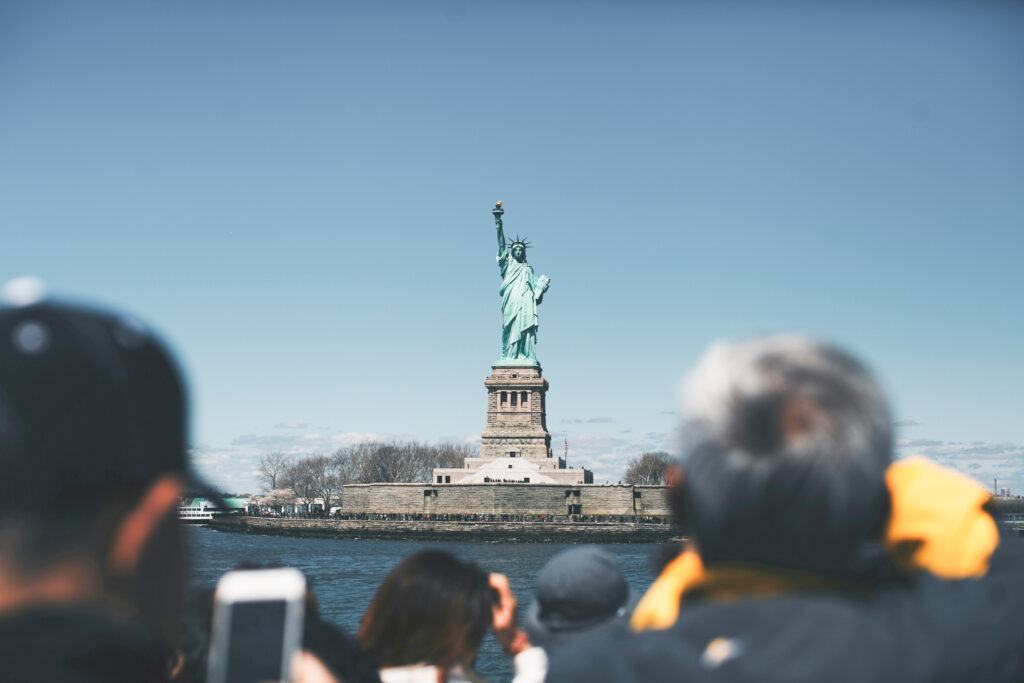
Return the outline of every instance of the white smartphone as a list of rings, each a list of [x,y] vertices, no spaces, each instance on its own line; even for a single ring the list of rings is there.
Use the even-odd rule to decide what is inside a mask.
[[[295,569],[281,568],[277,569],[240,570],[228,572],[219,581],[215,592],[207,675],[207,683],[291,683],[293,662],[301,647],[305,607],[306,583],[302,573]]]

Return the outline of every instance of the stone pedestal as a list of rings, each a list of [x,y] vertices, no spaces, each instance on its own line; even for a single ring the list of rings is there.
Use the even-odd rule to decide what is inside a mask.
[[[549,383],[542,377],[540,365],[508,365],[496,364],[484,382],[487,392],[487,422],[483,432],[480,459],[514,457],[530,459],[551,458],[551,437],[546,426],[546,393]]]
[[[487,392],[487,416],[479,457],[466,459],[462,468],[435,468],[431,481],[437,484],[468,484],[472,483],[575,484],[592,483],[592,472],[583,468],[569,469],[562,458],[551,457],[551,436],[546,427],[546,392],[549,384],[542,376],[540,367],[537,363],[507,364],[499,362],[492,366],[492,373],[484,381]]]

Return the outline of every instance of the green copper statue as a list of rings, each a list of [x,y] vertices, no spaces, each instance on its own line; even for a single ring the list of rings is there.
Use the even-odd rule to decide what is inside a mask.
[[[498,247],[497,256],[502,282],[499,292],[502,298],[503,328],[502,341],[503,351],[500,363],[507,362],[526,365],[537,365],[535,344],[538,325],[537,307],[541,302],[550,281],[547,276],[535,277],[533,269],[526,261],[527,242],[517,237],[515,241],[507,244],[503,233],[502,216],[504,211],[499,200],[492,212],[496,223]]]

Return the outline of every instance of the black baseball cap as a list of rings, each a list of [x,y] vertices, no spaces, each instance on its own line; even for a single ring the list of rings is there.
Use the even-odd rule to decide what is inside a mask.
[[[537,578],[535,596],[527,611],[525,626],[532,644],[548,649],[561,646],[574,639],[581,633],[617,622],[628,620],[639,598],[626,581],[613,554],[594,546],[584,545],[563,551],[554,556],[540,571]]]
[[[164,474],[178,474],[192,490],[209,491],[189,470],[186,451],[189,441],[186,391],[179,368],[165,345],[136,318],[72,304],[41,302],[0,308],[0,513],[57,509],[86,503],[109,492],[144,487]]]

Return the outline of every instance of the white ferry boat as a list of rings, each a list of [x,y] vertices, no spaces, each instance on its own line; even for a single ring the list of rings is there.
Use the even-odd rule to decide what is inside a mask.
[[[203,498],[183,498],[179,506],[178,516],[180,521],[188,523],[208,523],[216,516],[224,514],[224,510],[220,509],[210,500]]]

